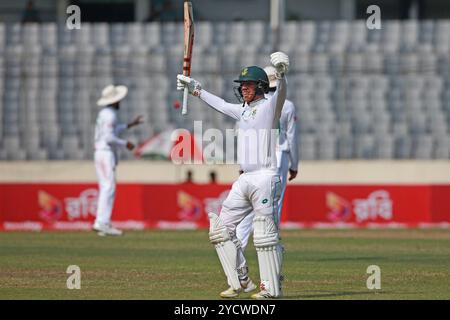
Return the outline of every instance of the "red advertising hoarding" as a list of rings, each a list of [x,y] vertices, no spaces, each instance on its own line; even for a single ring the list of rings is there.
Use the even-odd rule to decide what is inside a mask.
[[[288,189],[283,212],[283,221],[290,221],[310,223],[316,222],[337,223],[354,223],[358,224],[395,222],[404,223],[431,222],[430,207],[430,196],[431,190],[430,186],[420,185],[394,186],[390,185],[320,185],[318,186],[293,186]]]
[[[432,221],[437,222],[450,222],[450,185],[434,185],[430,187],[431,191],[431,207],[430,211]]]
[[[353,226],[388,225],[401,224],[407,226],[434,223],[450,223],[450,186],[440,185],[292,185],[287,188],[283,207],[282,222],[287,226],[345,225]],[[188,184],[118,184],[113,215],[113,221],[123,228],[195,228],[208,226],[207,212],[220,212],[221,205],[230,189],[230,185],[200,185]],[[5,230],[78,229],[89,229],[95,217],[98,193],[97,184],[69,184],[48,183],[44,184],[0,184],[0,228]]]

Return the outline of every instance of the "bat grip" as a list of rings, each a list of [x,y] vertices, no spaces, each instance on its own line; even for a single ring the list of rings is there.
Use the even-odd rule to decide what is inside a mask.
[[[187,107],[188,93],[188,89],[186,86],[184,89],[183,96],[182,113],[182,115],[186,115],[187,113]]]

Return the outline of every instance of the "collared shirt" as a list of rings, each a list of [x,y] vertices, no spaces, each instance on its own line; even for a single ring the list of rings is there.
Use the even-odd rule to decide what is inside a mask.
[[[200,98],[216,110],[237,120],[238,132],[238,141],[237,154],[238,162],[244,172],[250,172],[263,169],[269,169],[276,170],[277,166],[276,154],[275,150],[279,127],[279,120],[281,115],[281,111],[286,97],[286,80],[284,77],[278,84],[277,90],[273,96],[255,101],[249,104],[245,103],[243,108],[241,104],[231,104],[226,102],[222,99],[202,89]]]
[[[95,150],[108,150],[117,153],[118,147],[122,147],[126,146],[127,142],[126,140],[119,138],[119,136],[122,132],[126,130],[128,124],[120,124],[118,121],[117,111],[111,107],[104,107],[99,113],[97,117],[95,131]]]

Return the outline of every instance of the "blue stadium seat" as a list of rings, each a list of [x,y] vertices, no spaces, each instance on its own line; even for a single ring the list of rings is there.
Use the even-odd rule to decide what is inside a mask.
[[[382,29],[368,32],[364,20],[351,21],[289,21],[283,26],[280,47],[291,56],[291,68],[288,78],[288,97],[297,106],[300,142],[303,159],[400,158],[449,159],[448,136],[450,125],[450,20],[398,21],[385,21]],[[130,136],[140,140],[155,131],[171,125],[189,127],[194,119],[202,119],[209,125],[224,129],[233,126],[233,121],[203,106],[201,101],[190,99],[191,111],[188,117],[179,117],[179,111],[171,106],[182,97],[175,90],[175,75],[181,71],[183,55],[183,24],[178,23],[86,23],[81,30],[70,32],[55,23],[31,24],[0,24],[0,144],[9,148],[0,153],[0,159],[66,159],[92,156],[92,137],[97,108],[95,104],[103,87],[113,82],[128,85],[130,90],[119,116],[125,121],[140,112],[150,119],[151,128],[138,130]],[[268,65],[272,39],[267,24],[259,21],[241,21],[237,23],[199,21],[196,25],[197,29],[192,68],[193,76],[201,81],[206,88],[231,102],[235,102],[232,81],[244,65]],[[67,136],[77,143],[72,151],[67,150],[73,142],[64,142]],[[30,134],[40,138],[29,138]]]

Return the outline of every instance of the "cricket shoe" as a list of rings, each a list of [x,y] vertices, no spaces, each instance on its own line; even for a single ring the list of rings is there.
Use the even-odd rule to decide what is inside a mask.
[[[252,295],[251,298],[260,300],[265,299],[274,299],[281,298],[282,296],[281,292],[279,296],[275,296],[271,295],[268,291],[264,290],[261,290],[261,291]]]
[[[244,281],[240,280],[241,285],[241,289],[235,290],[231,287],[230,287],[226,290],[220,293],[221,298],[234,298],[238,296],[239,296],[239,294],[243,292],[246,293],[250,292],[256,289],[257,287],[252,281],[249,277],[248,280]]]
[[[96,231],[99,236],[120,236],[124,233],[122,231],[111,226],[113,225],[109,224],[104,224],[94,223],[93,230]]]

